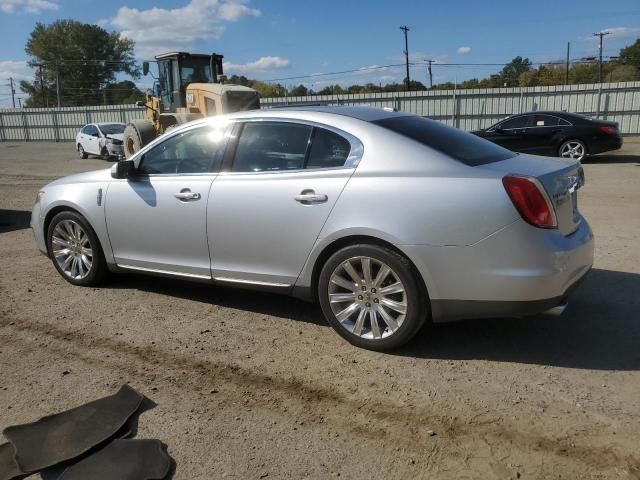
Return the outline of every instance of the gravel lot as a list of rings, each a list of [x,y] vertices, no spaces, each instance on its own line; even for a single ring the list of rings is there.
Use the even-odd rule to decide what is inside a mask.
[[[574,296],[564,316],[463,322],[427,329],[409,347],[391,354],[372,353],[349,346],[324,323],[318,308],[287,297],[132,275],[116,277],[99,289],[72,287],[57,274],[49,260],[37,251],[28,226],[31,206],[38,188],[55,177],[110,166],[109,161],[76,159],[71,143],[0,143],[0,427],[27,422],[114,392],[125,381],[158,403],[141,417],[138,437],[164,440],[177,464],[175,479],[344,478],[391,479],[640,478],[640,139],[627,138],[623,150],[585,161],[587,183],[580,193],[581,209],[591,223],[597,239],[595,269]]]

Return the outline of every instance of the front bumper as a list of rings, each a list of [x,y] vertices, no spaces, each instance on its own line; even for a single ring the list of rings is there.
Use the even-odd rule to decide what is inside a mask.
[[[124,151],[123,145],[116,145],[112,143],[107,143],[106,147],[108,152],[110,156],[118,156],[123,155]]]
[[[582,219],[578,229],[567,237],[556,230],[537,229],[519,220],[474,245],[458,247],[401,246],[422,274],[429,291],[432,309],[432,317],[435,322],[469,318],[481,318],[507,316],[520,316],[540,313],[561,303],[582,278],[586,275],[592,266],[594,245],[593,234],[586,220]]]
[[[43,230],[43,220],[41,217],[41,212],[40,203],[38,202],[33,205],[30,225],[35,241],[38,248],[43,254],[48,255],[44,231]]]

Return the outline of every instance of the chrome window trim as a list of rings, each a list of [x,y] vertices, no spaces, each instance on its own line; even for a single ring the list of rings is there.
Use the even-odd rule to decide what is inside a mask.
[[[269,116],[265,117],[252,117],[232,119],[232,123],[257,123],[261,122],[272,123],[290,123],[325,129],[334,133],[342,137],[348,141],[351,147],[349,154],[343,166],[337,167],[313,168],[289,170],[280,170],[257,172],[222,172],[226,174],[236,174],[283,173],[323,171],[350,169],[354,169],[359,163],[364,153],[364,145],[357,137],[345,131],[333,126],[310,120],[280,117],[274,117]]]
[[[563,118],[555,115],[543,113],[541,114],[532,113],[523,114],[515,115],[506,119],[501,122],[490,128],[490,131],[495,131],[505,122],[512,119],[524,116],[531,115],[536,115],[552,117],[557,119],[562,122],[566,122],[565,124],[538,126],[523,127],[511,128],[502,128],[507,131],[518,130],[522,130],[535,128],[554,127],[565,127],[574,126],[574,124]]]

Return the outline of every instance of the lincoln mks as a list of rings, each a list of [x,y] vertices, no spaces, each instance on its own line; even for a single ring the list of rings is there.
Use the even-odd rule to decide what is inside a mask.
[[[30,220],[38,246],[65,280],[77,286],[95,285],[109,273],[138,272],[204,282],[280,292],[319,302],[328,322],[345,339],[358,346],[378,350],[392,349],[411,339],[425,322],[441,322],[466,318],[517,317],[546,312],[561,313],[568,295],[591,268],[593,257],[593,234],[578,207],[578,191],[585,182],[582,167],[577,159],[547,158],[515,153],[479,137],[415,115],[365,107],[316,107],[248,111],[206,119],[176,127],[138,152],[129,160],[115,163],[111,169],[64,177],[41,188]]]

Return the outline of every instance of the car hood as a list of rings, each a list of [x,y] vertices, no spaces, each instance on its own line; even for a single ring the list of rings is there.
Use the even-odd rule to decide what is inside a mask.
[[[124,134],[109,134],[105,136],[109,139],[113,139],[122,141],[124,136]]]
[[[103,182],[112,180],[111,173],[111,168],[107,169],[93,171],[62,177],[51,182],[44,187],[69,184]]]

